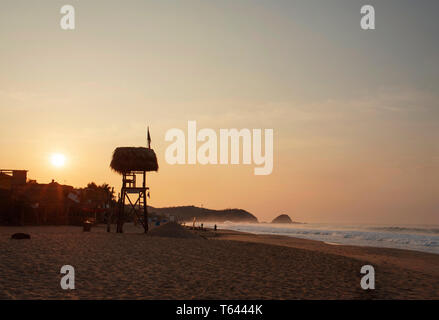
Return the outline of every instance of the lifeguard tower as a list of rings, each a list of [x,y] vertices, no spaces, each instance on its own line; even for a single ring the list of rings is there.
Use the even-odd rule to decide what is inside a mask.
[[[123,233],[123,225],[127,216],[132,216],[142,224],[145,234],[148,230],[148,222],[147,199],[149,195],[149,187],[146,186],[146,172],[153,171],[158,171],[158,164],[156,155],[154,151],[150,146],[151,141],[148,127],[147,137],[148,147],[119,147],[114,150],[110,167],[115,171],[122,175],[122,184],[118,208],[116,233]],[[127,205],[129,205],[129,211],[125,210]]]

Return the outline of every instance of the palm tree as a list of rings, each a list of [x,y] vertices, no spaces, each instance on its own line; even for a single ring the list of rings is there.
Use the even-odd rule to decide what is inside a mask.
[[[107,199],[110,201],[114,199],[114,188],[109,185],[110,184],[104,183],[102,185],[98,187],[100,189],[104,191],[107,196]]]

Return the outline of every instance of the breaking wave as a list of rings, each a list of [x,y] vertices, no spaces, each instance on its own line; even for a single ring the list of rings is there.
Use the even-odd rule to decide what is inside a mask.
[[[404,227],[376,227],[375,230],[380,231],[384,231],[402,233],[406,233],[404,232],[411,233],[417,233],[434,234],[438,234],[439,236],[439,228],[422,228]]]
[[[426,227],[388,226],[365,226],[361,225],[353,226],[344,226],[316,224],[287,225],[273,224],[248,224],[228,222],[223,224],[218,223],[218,227],[231,230],[240,231],[258,234],[269,234],[282,235],[300,238],[323,241],[328,243],[393,248],[421,251],[439,254],[439,228]]]

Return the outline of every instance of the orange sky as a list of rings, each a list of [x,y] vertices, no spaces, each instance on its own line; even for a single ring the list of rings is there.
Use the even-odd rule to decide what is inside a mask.
[[[437,85],[439,77],[437,36],[438,22],[433,19],[429,5],[416,11],[407,4],[402,4],[400,10],[420,22],[409,26],[388,4],[377,7],[383,19],[378,29],[370,33],[359,29],[359,4],[317,4],[304,1],[259,3],[250,1],[215,3],[189,1],[182,4],[153,1],[135,2],[135,6],[127,6],[121,1],[90,2],[72,1],[77,13],[76,31],[63,31],[59,27],[61,1],[30,3],[23,1],[5,1],[0,12],[0,150],[0,167],[10,169],[29,169],[29,178],[44,182],[55,181],[81,187],[91,181],[109,183],[119,189],[121,177],[109,169],[112,151],[118,146],[146,146],[145,125],[151,126],[152,146],[158,154],[160,171],[148,174],[152,206],[195,205],[218,209],[236,207],[251,211],[262,221],[267,221],[282,213],[287,213],[295,220],[308,222],[418,224],[438,224],[439,192],[439,119]],[[272,128],[274,132],[274,170],[270,176],[254,176],[253,165],[167,165],[164,159],[165,132],[172,128],[186,129],[188,120],[196,120],[198,128]],[[57,169],[49,162],[52,153],[63,153],[66,157],[66,165]],[[420,21],[436,21],[429,24]]]

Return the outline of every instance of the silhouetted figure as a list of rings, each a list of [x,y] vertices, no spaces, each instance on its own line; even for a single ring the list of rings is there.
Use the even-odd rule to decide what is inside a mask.
[[[110,216],[107,216],[107,222],[106,220],[107,224],[107,232],[111,232],[111,225]]]
[[[215,223],[214,227],[214,231],[217,231],[217,225]]]
[[[107,232],[110,232],[111,230],[111,221],[112,213],[111,215],[110,211],[107,211],[105,215],[105,219],[107,224]]]

